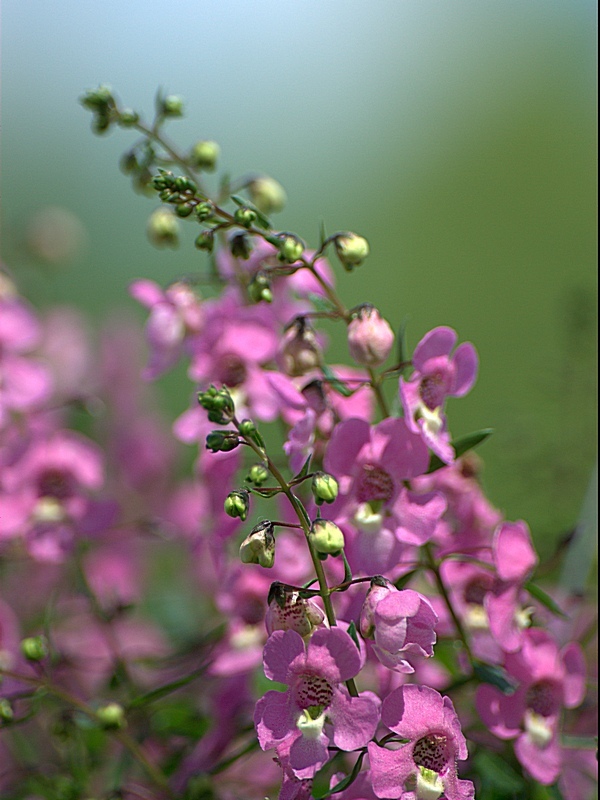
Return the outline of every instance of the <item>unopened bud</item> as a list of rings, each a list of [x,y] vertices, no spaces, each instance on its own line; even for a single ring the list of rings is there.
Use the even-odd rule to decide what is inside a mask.
[[[169,246],[174,247],[178,245],[179,229],[179,225],[175,217],[172,212],[164,208],[159,208],[151,214],[147,227],[147,233],[152,243],[158,246]]]
[[[284,333],[277,357],[278,364],[283,371],[292,377],[299,377],[316,368],[321,364],[321,349],[318,343],[317,338],[313,329],[304,317],[297,317]]]
[[[393,346],[395,338],[394,333],[388,322],[380,316],[379,311],[370,304],[363,304],[353,314],[347,330],[349,351],[353,359],[359,364],[371,367],[380,365],[386,360]]]
[[[317,519],[312,524],[310,531],[310,539],[317,553],[324,556],[331,555],[335,556],[340,554],[345,544],[343,531],[331,520]]]
[[[248,188],[253,203],[259,210],[266,214],[275,213],[281,211],[285,205],[287,199],[285,191],[280,183],[269,177],[265,176],[256,179],[249,184]]]
[[[370,588],[365,599],[360,613],[359,628],[361,635],[366,639],[373,639],[375,630],[375,610],[378,603],[391,592],[396,588],[386,579],[381,576],[375,576],[371,581]]]
[[[5,723],[9,723],[13,721],[14,715],[13,709],[9,701],[4,698],[0,698],[0,722]]]
[[[214,207],[212,203],[208,201],[197,204],[195,210],[196,215],[201,222],[211,218],[214,214]]]
[[[264,465],[260,464],[256,464],[251,467],[247,477],[247,481],[259,487],[267,481],[269,476],[269,471]]]
[[[112,702],[98,708],[96,712],[97,718],[103,728],[107,730],[113,730],[123,728],[126,726],[126,721],[124,709],[121,705],[115,702]]]
[[[252,419],[244,419],[240,422],[239,429],[240,433],[246,437],[252,438],[256,435],[258,431],[256,426]]]
[[[206,449],[210,449],[213,453],[220,452],[228,452],[234,449],[240,444],[240,440],[237,434],[232,431],[213,431],[206,436]]]
[[[230,492],[224,502],[224,510],[231,518],[240,518],[243,522],[247,517],[250,505],[249,500],[249,494],[246,490]]]
[[[235,408],[233,400],[229,392],[225,387],[218,389],[212,384],[208,390],[198,393],[198,401],[201,406],[207,410],[209,421],[219,424],[227,424],[233,420],[235,412]]]
[[[359,266],[369,254],[369,246],[367,240],[363,237],[350,232],[338,234],[334,240],[335,246],[338,257],[346,270],[351,271],[355,266]]]
[[[317,472],[313,477],[311,487],[313,496],[317,505],[322,505],[323,502],[329,503],[333,503],[337,497],[339,488],[336,479],[330,474],[322,472]]]
[[[234,215],[235,222],[239,225],[243,227],[249,228],[255,221],[257,216],[255,211],[251,209],[243,207],[239,207],[235,212]]]
[[[274,526],[269,520],[256,525],[240,546],[240,558],[243,563],[255,563],[267,568],[273,567],[275,556],[275,547]]]
[[[162,99],[160,110],[163,115],[169,117],[178,117],[183,115],[184,105],[183,98],[177,95],[168,95]]]
[[[189,203],[183,203],[175,206],[175,212],[178,217],[183,218],[190,216],[194,210],[194,206]]]
[[[29,637],[22,640],[20,644],[22,654],[23,654],[28,661],[40,661],[47,657],[49,652],[47,640],[44,636],[38,635],[40,636]]]
[[[244,233],[239,233],[230,238],[230,252],[234,258],[240,258],[244,260],[248,259],[252,251],[252,245],[249,236]]]
[[[206,171],[214,171],[218,158],[220,154],[220,147],[215,141],[199,141],[193,147],[190,156],[190,160],[193,166]]]
[[[294,263],[301,257],[304,250],[304,245],[296,236],[290,235],[284,235],[279,241],[279,259],[288,263]]]
[[[129,127],[134,125],[139,122],[139,114],[131,109],[126,109],[121,112],[118,120],[120,125],[124,127]]]
[[[269,606],[265,618],[265,623],[269,636],[276,630],[293,630],[303,637],[310,635],[315,628],[324,621],[324,612],[312,601],[302,598],[297,590],[290,588],[279,582],[274,582],[271,586],[268,597]]]
[[[261,270],[254,277],[248,285],[248,293],[251,300],[256,303],[261,302],[271,303],[273,299],[273,295],[272,291],[271,282],[267,274]]]
[[[214,245],[214,234],[212,230],[206,230],[201,233],[197,236],[195,240],[195,244],[196,248],[210,252],[212,252]]]

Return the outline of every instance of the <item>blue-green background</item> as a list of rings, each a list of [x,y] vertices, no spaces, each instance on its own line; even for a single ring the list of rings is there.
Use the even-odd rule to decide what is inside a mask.
[[[445,323],[476,344],[481,358],[480,379],[470,397],[450,404],[451,428],[455,436],[489,425],[497,432],[481,451],[486,461],[484,480],[492,499],[511,518],[527,518],[543,552],[576,522],[594,462],[596,445],[595,110],[596,8],[592,0],[362,0],[210,0],[99,2],[87,0],[4,0],[2,11],[2,256],[35,304],[74,303],[100,320],[112,306],[132,307],[125,290],[132,277],[147,276],[164,282],[202,266],[204,256],[193,249],[191,234],[179,251],[155,251],[145,238],[145,223],[154,201],[135,195],[116,165],[133,134],[120,130],[99,141],[89,131],[90,116],[76,102],[84,90],[109,82],[125,104],[150,113],[156,86],[185,96],[187,118],[171,125],[171,135],[186,147],[198,138],[216,139],[222,147],[221,165],[233,175],[258,170],[276,177],[288,190],[289,204],[275,222],[316,244],[321,218],[329,231],[353,229],[369,238],[373,255],[357,272],[340,278],[340,290],[348,305],[371,300],[395,326],[407,318],[410,347],[430,328]],[[26,232],[32,215],[47,205],[59,205],[76,214],[86,228],[86,244],[69,264],[51,267],[35,259],[26,247]],[[173,413],[187,406],[187,395],[168,399]]]

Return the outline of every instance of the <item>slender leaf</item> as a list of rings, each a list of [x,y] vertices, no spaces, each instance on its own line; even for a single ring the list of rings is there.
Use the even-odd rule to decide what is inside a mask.
[[[327,798],[344,790],[354,782],[360,771],[365,753],[361,752],[357,760],[351,773],[323,794],[318,795],[318,800],[324,800]]]
[[[279,487],[246,487],[249,492],[265,498],[269,498],[274,496],[284,491]]]
[[[530,581],[524,584],[525,590],[535,599],[547,608],[553,614],[564,619],[569,619],[569,617],[548,594],[533,582]]]
[[[308,474],[310,469],[310,465],[312,458],[312,453],[304,463],[300,471],[296,474],[292,480],[292,482],[301,482]]]
[[[357,630],[354,621],[351,621],[348,627],[347,632],[351,637],[359,650],[360,650],[360,643],[359,643]]]
[[[308,298],[313,306],[314,310],[320,313],[335,313],[335,309],[332,303],[326,298],[322,296],[315,293],[309,293]]]
[[[484,683],[490,684],[499,689],[504,695],[513,695],[517,687],[514,681],[505,670],[498,666],[488,664],[481,662],[477,662],[474,666],[475,675]]]
[[[416,568],[408,572],[399,578],[393,585],[398,589],[404,589],[410,581],[420,570],[420,568]]]
[[[352,396],[354,392],[350,389],[338,379],[327,365],[322,365],[321,369],[330,387],[339,394],[345,397],[348,397]]]
[[[451,442],[451,445],[454,449],[456,458],[460,458],[464,454],[480,444],[492,435],[493,429],[489,428],[473,432]],[[429,467],[426,474],[429,474],[443,467],[447,466],[438,456],[432,455],[430,461]]]

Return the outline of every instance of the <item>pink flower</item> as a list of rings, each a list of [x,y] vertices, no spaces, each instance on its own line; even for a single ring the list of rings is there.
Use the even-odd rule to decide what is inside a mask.
[[[443,407],[447,396],[463,396],[469,392],[475,381],[477,370],[477,354],[472,344],[464,343],[458,347],[452,356],[450,355],[457,341],[457,333],[449,327],[438,327],[426,334],[414,350],[412,362],[415,371],[408,381],[400,379],[400,395],[407,424],[412,431],[421,434],[425,442],[442,461],[450,464],[456,456],[450,444],[450,436],[447,430]]]
[[[523,633],[523,645],[520,652],[507,654],[504,666],[509,675],[521,684],[513,695],[505,695],[491,685],[480,685],[476,697],[476,705],[481,718],[494,734],[502,739],[516,739],[515,752],[521,764],[536,780],[545,785],[553,784],[562,770],[562,754],[558,736],[560,715],[563,708],[575,708],[582,702],[585,691],[585,662],[579,644],[571,643],[560,651],[552,638],[543,629],[531,629]]]
[[[18,298],[0,299],[0,430],[8,423],[10,412],[30,412],[41,407],[50,397],[52,390],[52,381],[50,373],[45,365],[27,355],[39,342],[41,333],[38,321],[27,304]]]
[[[348,554],[352,568],[373,574],[389,570],[399,561],[403,546],[423,544],[431,538],[438,522],[446,507],[444,497],[438,492],[419,494],[407,490],[403,482],[424,473],[429,463],[429,453],[421,437],[410,431],[402,419],[390,418],[372,427],[363,419],[348,419],[336,426],[325,454],[324,468],[338,480],[340,493],[332,508],[336,522],[342,526],[351,525],[358,535],[349,538]]]
[[[199,299],[190,287],[184,283],[174,283],[164,290],[152,280],[137,280],[131,284],[129,291],[132,297],[150,310],[150,314],[146,327],[146,337],[151,350],[149,362],[142,375],[147,379],[153,380],[176,364],[183,352],[184,339],[191,334],[197,334],[202,328],[204,317],[204,311]]]
[[[375,578],[371,583],[371,587],[362,609],[360,619],[360,631],[365,639],[374,639],[373,650],[382,664],[392,670],[403,673],[412,673],[415,669],[405,657],[410,653],[428,657],[433,656],[433,645],[437,639],[434,630],[438,618],[429,601],[421,594],[412,590],[399,590],[384,578]]]
[[[373,743],[368,745],[373,787],[376,795],[381,798],[398,798],[414,800],[444,796],[448,800],[468,800],[474,797],[474,787],[471,782],[458,779],[456,762],[467,758],[467,748],[458,717],[449,698],[428,687],[411,684],[395,689],[384,701],[382,711],[382,722],[400,737],[410,741],[396,750],[388,750]]]
[[[297,778],[312,778],[316,772],[329,758],[328,747],[330,743],[343,750],[348,751],[362,747],[374,736],[379,719],[378,702],[372,694],[366,693],[359,697],[351,697],[342,683],[357,675],[361,666],[361,655],[350,635],[339,628],[321,628],[313,634],[306,647],[301,636],[293,630],[275,631],[266,643],[264,651],[264,669],[268,678],[285,684],[289,687],[285,693],[270,691],[257,702],[255,713],[255,722],[260,744],[263,749],[289,747],[289,764]]]

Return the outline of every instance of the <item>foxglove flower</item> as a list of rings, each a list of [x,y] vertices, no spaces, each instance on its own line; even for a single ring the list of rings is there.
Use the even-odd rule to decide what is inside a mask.
[[[264,669],[268,678],[288,685],[286,693],[270,691],[256,704],[255,721],[260,745],[265,750],[275,747],[289,749],[289,764],[297,778],[311,778],[329,758],[328,747],[330,743],[342,750],[348,751],[365,746],[374,735],[379,721],[378,701],[372,694],[364,693],[358,697],[351,697],[342,683],[357,675],[362,664],[359,651],[349,634],[338,628],[316,630],[306,646],[301,636],[293,630],[275,631],[266,643],[264,653]]]
[[[442,796],[447,800],[473,800],[475,788],[471,782],[458,779],[456,762],[467,758],[467,748],[458,717],[450,700],[429,687],[411,684],[396,689],[383,701],[382,722],[401,738],[409,741],[396,750],[389,750],[372,743],[368,745],[373,787],[376,795],[381,798],[400,798],[404,800],[436,800]]]
[[[400,379],[400,394],[406,421],[411,431],[421,434],[428,447],[444,462],[450,463],[456,458],[450,442],[443,407],[447,396],[463,396],[469,392],[475,382],[478,362],[476,351],[471,343],[462,343],[451,356],[457,340],[457,333],[449,327],[438,327],[426,334],[414,350],[412,361],[414,372],[409,380]]]

